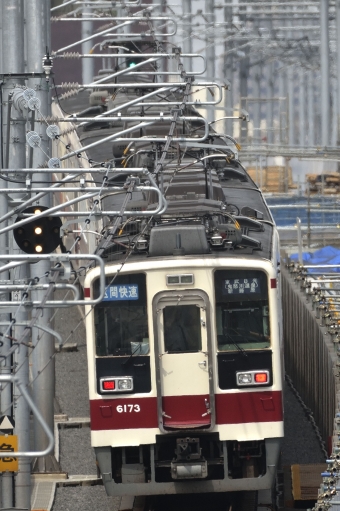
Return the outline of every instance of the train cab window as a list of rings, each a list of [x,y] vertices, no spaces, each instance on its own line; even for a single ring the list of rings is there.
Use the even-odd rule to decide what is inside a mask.
[[[268,290],[267,277],[264,272],[252,270],[217,270],[214,275],[215,291],[216,321],[218,351],[232,351],[254,349],[264,349],[270,347],[270,336],[269,313]]]
[[[149,341],[147,311],[146,288],[146,278],[144,274],[119,275],[111,284],[109,283],[112,278],[107,280],[107,286],[105,296],[102,302],[95,306],[94,313],[95,328],[96,350],[97,356],[141,355],[145,355],[149,353]],[[98,289],[99,283],[97,280],[94,285],[94,296],[98,295]]]
[[[195,305],[177,305],[173,306],[166,306],[163,310],[164,340],[164,351],[169,353],[190,352],[196,352],[202,349],[200,318],[200,309]]]

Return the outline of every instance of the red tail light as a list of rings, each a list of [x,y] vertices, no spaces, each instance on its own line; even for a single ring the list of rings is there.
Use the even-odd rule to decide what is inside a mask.
[[[113,380],[109,380],[107,381],[103,381],[102,384],[103,386],[103,390],[114,390],[115,388],[115,381]]]
[[[256,373],[255,376],[255,382],[258,383],[267,383],[268,381],[268,374],[266,373]]]

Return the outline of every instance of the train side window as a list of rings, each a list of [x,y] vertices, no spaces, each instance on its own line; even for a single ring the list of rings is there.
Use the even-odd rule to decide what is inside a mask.
[[[267,277],[264,272],[252,270],[217,270],[214,277],[215,285],[216,326],[218,347],[219,351],[233,351],[243,349],[264,349],[270,347],[270,336],[269,313],[268,290]]]
[[[169,353],[188,352],[196,352],[202,350],[202,345],[200,319],[200,308],[195,305],[176,305],[174,306],[166,306],[163,310],[164,340],[164,351]]]
[[[96,352],[97,356],[141,355],[145,355],[149,353],[149,340],[147,310],[146,289],[146,279],[144,274],[133,274],[118,276],[112,284],[108,283],[104,300],[99,304],[95,306],[94,313],[95,332]],[[98,281],[94,285],[94,291],[95,297],[98,290]]]

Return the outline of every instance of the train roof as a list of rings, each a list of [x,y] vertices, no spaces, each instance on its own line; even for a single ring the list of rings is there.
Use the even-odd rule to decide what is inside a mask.
[[[98,253],[108,261],[123,261],[129,252],[134,261],[152,257],[200,256],[233,257],[241,256],[272,259],[272,240],[275,228],[272,217],[261,192],[232,151],[228,139],[210,129],[207,139],[201,142],[204,129],[201,117],[193,106],[185,108],[184,114],[191,117],[191,123],[176,124],[177,135],[189,136],[190,142],[170,144],[160,172],[153,174],[155,163],[162,150],[162,143],[153,143],[152,136],[166,136],[170,124],[159,121],[148,129],[139,130],[140,137],[131,144],[129,140],[117,142],[108,141],[87,149],[86,154],[93,167],[104,166],[111,162],[117,169],[109,184],[122,187],[122,194],[104,193],[101,200],[102,209],[108,211],[121,209],[126,195],[126,172],[119,172],[119,168],[144,167],[152,174],[168,205],[164,213],[151,215],[152,210],[156,210],[158,197],[154,191],[143,192],[142,187],[147,184],[147,177],[139,182],[139,190],[131,192],[127,209],[137,212],[130,218],[123,213],[117,229],[117,216],[106,217],[103,234],[106,240],[109,232],[110,243],[99,242]],[[125,90],[113,97],[102,92],[102,104],[98,94],[93,97],[100,104],[90,105],[94,92],[82,91],[75,97],[71,97],[60,102],[61,108],[70,115],[75,114],[79,117],[92,117],[118,105],[123,105],[133,97],[133,90]],[[86,122],[77,132],[81,145],[87,146],[123,129],[129,124],[118,118],[114,121],[103,118],[102,122]],[[165,115],[172,110],[162,103],[161,108],[154,105],[147,110],[141,105],[123,109],[123,115],[135,115],[141,111],[146,119],[161,110]],[[138,211],[150,212],[150,217],[138,216]],[[116,232],[111,235],[109,230],[116,225]],[[132,145],[134,150],[127,153],[126,148]],[[103,179],[94,175],[94,179]]]

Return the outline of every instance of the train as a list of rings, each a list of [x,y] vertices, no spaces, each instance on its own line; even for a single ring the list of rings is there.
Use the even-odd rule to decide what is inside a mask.
[[[84,299],[98,302],[85,305],[91,440],[107,495],[154,495],[187,493],[271,491],[275,482],[283,434],[283,359],[279,238],[275,224],[261,192],[239,160],[238,146],[232,137],[217,131],[198,110],[192,97],[181,87],[175,86],[155,93],[160,87],[152,77],[148,80],[135,74],[136,43],[131,47],[127,41],[118,48],[115,70],[119,76],[100,88],[81,92],[76,97],[58,102],[65,111],[86,119],[72,134],[86,147],[87,172],[91,175],[91,169],[109,169],[97,206],[105,213],[93,250],[105,260],[105,290],[100,268],[95,266],[87,272],[84,282]],[[103,173],[92,174],[95,184],[102,182]],[[147,58],[141,49],[137,62]],[[101,138],[109,140],[99,145],[94,144]],[[110,139],[115,132],[123,135]]]

